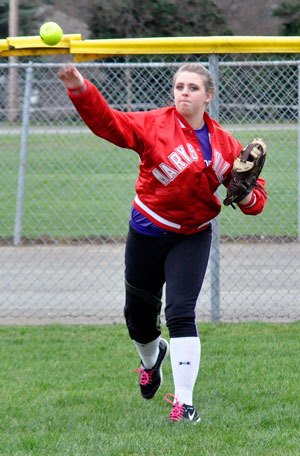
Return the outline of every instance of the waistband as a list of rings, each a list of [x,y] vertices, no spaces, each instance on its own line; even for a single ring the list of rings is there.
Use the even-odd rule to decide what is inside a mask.
[[[173,222],[166,219],[162,217],[156,213],[142,202],[138,196],[137,194],[134,199],[134,201],[138,209],[140,209],[146,214],[161,225],[158,226],[163,226],[166,230],[171,229],[172,229],[172,231],[180,233],[182,228],[182,225]],[[213,219],[211,219],[195,227],[195,229],[200,231],[208,227]]]

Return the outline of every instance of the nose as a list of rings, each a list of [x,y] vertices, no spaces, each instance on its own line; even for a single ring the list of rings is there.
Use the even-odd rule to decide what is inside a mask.
[[[182,94],[186,96],[188,95],[188,91],[187,87],[183,87]]]

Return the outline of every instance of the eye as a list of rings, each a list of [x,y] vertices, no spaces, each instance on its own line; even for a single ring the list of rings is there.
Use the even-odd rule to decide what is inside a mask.
[[[190,90],[193,91],[198,91],[199,89],[199,87],[198,86],[194,86],[194,85],[190,87]]]
[[[181,84],[177,84],[175,88],[177,89],[175,90],[182,90],[183,89],[183,85]]]

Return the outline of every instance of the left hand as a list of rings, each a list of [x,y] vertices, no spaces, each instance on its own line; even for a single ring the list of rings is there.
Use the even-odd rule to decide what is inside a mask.
[[[226,197],[222,203],[226,206],[231,205],[234,203],[238,203],[247,204],[251,199],[253,189],[264,165],[266,154],[266,145],[261,139],[257,138],[241,151],[241,156],[235,159],[231,179],[228,186]],[[248,199],[245,198],[249,195]]]
[[[240,176],[233,175],[228,185],[226,197],[223,202],[224,206],[228,206],[235,203],[247,204],[248,200],[250,201],[252,194],[252,190],[257,180],[253,176],[246,179],[239,179]]]

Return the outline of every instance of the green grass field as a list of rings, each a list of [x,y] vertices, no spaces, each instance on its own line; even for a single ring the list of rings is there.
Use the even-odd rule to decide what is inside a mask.
[[[121,150],[91,134],[60,133],[56,134],[35,134],[31,133],[28,142],[28,156],[25,191],[23,226],[22,236],[34,239],[46,237],[65,239],[81,239],[110,236],[117,237],[126,235],[131,202],[135,194],[134,185],[138,172],[138,157],[131,151]],[[258,133],[267,142],[269,153],[263,175],[267,179],[268,185],[269,200],[263,215],[256,217],[245,217],[237,210],[223,207],[221,218],[221,235],[233,237],[255,233],[259,236],[297,236],[297,130],[270,129]],[[0,203],[2,215],[0,219],[0,238],[11,238],[14,231],[20,143],[20,136],[2,134],[1,138]],[[258,134],[255,130],[233,132],[244,144]],[[219,195],[223,197],[224,191]]]
[[[139,395],[138,380],[134,370],[138,365],[137,355],[124,325],[98,326],[72,326],[0,327],[0,354],[1,358],[0,381],[1,392],[0,421],[0,456],[11,456],[169,456],[299,456],[300,385],[299,379],[300,324],[268,324],[256,323],[234,324],[204,324],[199,326],[202,343],[201,373],[193,395],[202,418],[199,426],[168,423],[169,405],[163,399],[165,393],[173,392],[169,359],[164,366],[164,384],[153,400],[145,401]]]

